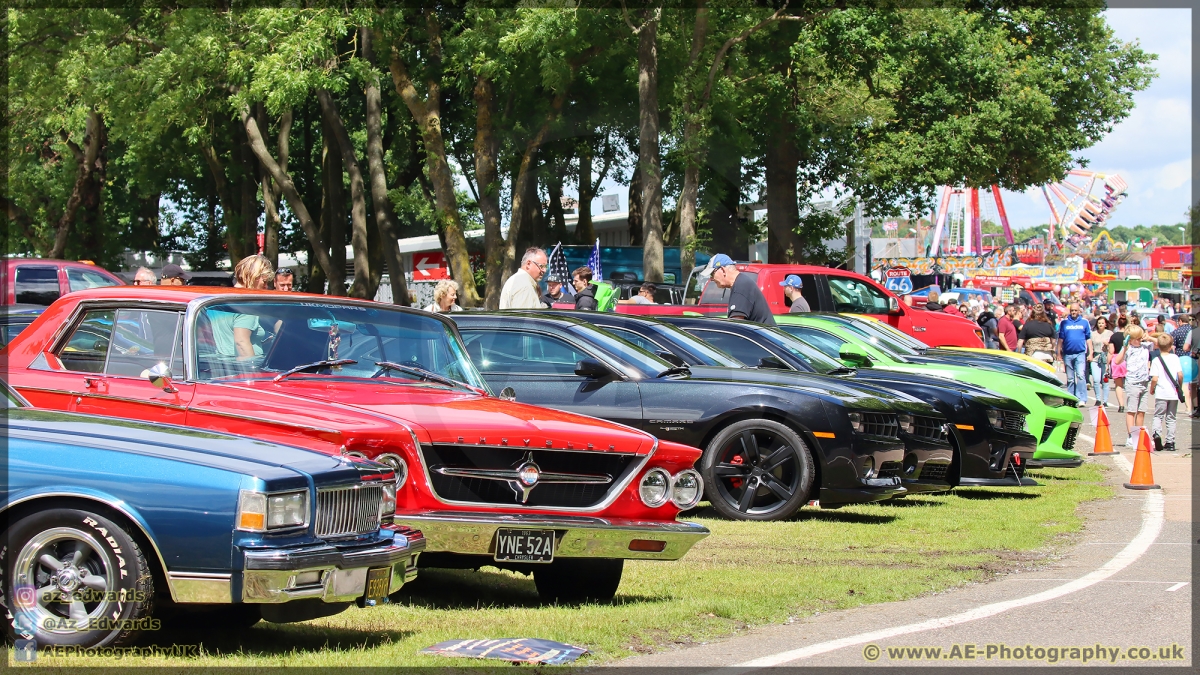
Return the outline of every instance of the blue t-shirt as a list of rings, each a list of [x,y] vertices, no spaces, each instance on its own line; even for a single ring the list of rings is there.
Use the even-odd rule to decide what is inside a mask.
[[[1087,320],[1081,317],[1073,319],[1069,317],[1062,319],[1059,325],[1059,338],[1062,342],[1062,352],[1066,355],[1087,352],[1087,342],[1091,334],[1091,329]]]

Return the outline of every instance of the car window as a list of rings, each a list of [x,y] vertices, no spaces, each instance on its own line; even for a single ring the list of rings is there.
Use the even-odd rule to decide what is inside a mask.
[[[827,279],[834,304],[834,311],[838,312],[872,314],[886,314],[889,309],[888,297],[872,285],[856,278],[830,275]]]
[[[60,290],[57,267],[51,266],[27,266],[23,265],[17,267],[14,279],[14,286],[15,302],[42,305],[52,304],[60,295]]]
[[[115,309],[87,311],[80,323],[57,354],[64,366],[69,370],[83,372],[99,373],[103,372],[113,328]]]
[[[796,325],[778,326],[782,330],[811,346],[828,356],[836,359],[840,357],[840,348],[848,342],[827,332]]]
[[[66,268],[69,288],[71,292],[93,288],[105,287],[117,285],[117,282],[102,274],[88,270],[76,268]]]
[[[120,309],[116,316],[115,337],[111,345],[105,372],[111,375],[140,377],[143,371],[159,363],[170,364],[173,359],[180,313],[171,311],[136,309]]]
[[[731,288],[722,288],[710,280],[705,286],[699,302],[699,304],[717,304],[728,305],[728,298]],[[757,283],[757,273],[751,272],[740,272],[740,275],[747,275]]]
[[[460,330],[467,347],[467,351],[481,373],[560,376],[575,376],[575,367],[578,360],[594,358],[588,354],[575,348],[569,343],[556,337],[537,333],[513,330]]]
[[[0,347],[2,347],[22,332],[27,327],[33,322],[33,317],[26,319],[10,321],[7,325],[0,325]]]
[[[701,329],[684,329],[688,332],[748,366],[757,366],[761,358],[774,357],[771,352],[748,338],[720,331]]]
[[[626,329],[611,327],[605,327],[606,330],[621,339],[631,343],[640,348],[651,353],[666,349],[651,340],[635,332]]]
[[[817,287],[817,276],[813,274],[801,274],[800,277],[802,281],[801,295],[807,302],[812,311],[816,311],[820,310],[820,306],[819,293]],[[790,308],[792,304],[785,294],[784,299],[785,305]]]

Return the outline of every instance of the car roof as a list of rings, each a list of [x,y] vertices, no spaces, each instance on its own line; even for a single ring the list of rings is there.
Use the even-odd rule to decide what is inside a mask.
[[[402,306],[343,296],[334,296],[308,293],[212,286],[130,286],[113,286],[80,290],[65,296],[75,300],[121,300],[140,299],[187,303],[203,298],[228,296],[245,298],[253,296],[257,299],[312,300],[323,302],[338,302],[367,303],[384,307],[421,311]]]

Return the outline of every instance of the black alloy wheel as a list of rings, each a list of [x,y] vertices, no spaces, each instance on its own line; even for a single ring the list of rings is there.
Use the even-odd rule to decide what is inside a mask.
[[[701,470],[705,483],[705,496],[719,513],[731,519],[765,521],[786,519],[808,502],[813,482],[814,470],[812,457],[802,439],[793,430],[782,424],[767,420],[747,420],[729,426],[717,435],[705,450],[701,463]]]

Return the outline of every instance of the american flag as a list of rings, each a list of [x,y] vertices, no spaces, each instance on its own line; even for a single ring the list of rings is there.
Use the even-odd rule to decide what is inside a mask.
[[[603,279],[600,257],[600,251],[599,240],[597,237],[595,245],[588,262],[588,266],[592,271],[594,280],[599,281]]]
[[[554,248],[549,256],[547,281],[560,281],[563,285],[563,291],[568,295],[573,295],[573,289],[570,282],[571,278],[570,271],[566,257],[560,241]]]

